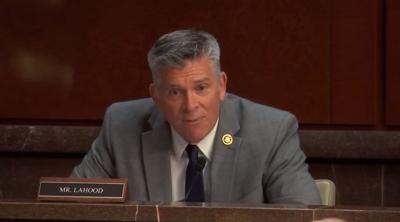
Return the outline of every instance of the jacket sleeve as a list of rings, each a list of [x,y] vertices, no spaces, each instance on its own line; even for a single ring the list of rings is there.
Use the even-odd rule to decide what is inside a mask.
[[[84,157],[80,164],[75,167],[70,175],[73,177],[93,178],[98,177],[112,177],[114,174],[114,161],[112,149],[112,144],[110,140],[111,136],[110,135],[110,124],[111,120],[110,107],[106,112],[102,126],[98,136],[93,142],[90,150]]]
[[[314,180],[308,171],[308,166],[305,162],[306,157],[300,147],[298,132],[298,126],[296,118],[292,114],[288,114],[283,119],[278,129],[277,135],[274,142],[274,152],[272,157],[267,161],[264,172],[264,198],[270,203],[284,203],[305,204],[309,205],[314,204],[321,204],[320,196]]]

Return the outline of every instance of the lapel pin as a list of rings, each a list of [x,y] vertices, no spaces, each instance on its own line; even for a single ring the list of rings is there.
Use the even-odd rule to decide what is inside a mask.
[[[231,145],[233,142],[233,137],[229,134],[224,134],[222,137],[222,141],[224,145]]]

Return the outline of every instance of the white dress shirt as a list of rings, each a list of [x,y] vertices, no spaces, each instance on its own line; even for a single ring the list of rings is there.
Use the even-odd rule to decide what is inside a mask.
[[[189,161],[187,154],[185,151],[188,142],[183,139],[174,129],[171,125],[171,127],[173,148],[170,153],[171,176],[172,188],[172,201],[181,201],[185,199],[185,186],[186,168]],[[192,145],[197,145],[200,151],[199,154],[207,158],[207,162],[203,170],[203,176],[205,196],[205,201],[209,200],[210,193],[209,174],[208,166],[211,159],[211,154],[214,140],[218,123],[217,119],[216,123],[210,133],[198,143]]]

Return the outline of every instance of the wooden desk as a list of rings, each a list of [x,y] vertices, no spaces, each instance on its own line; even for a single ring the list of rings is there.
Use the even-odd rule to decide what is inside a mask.
[[[104,203],[100,204],[47,202],[8,200],[0,200],[0,221],[113,221],[145,221],[149,222],[158,221],[163,221],[178,222],[182,221],[193,222],[211,222],[215,221],[222,222],[239,222],[266,221],[271,222],[286,221],[307,222],[318,219],[329,217],[335,217],[343,219],[349,222],[366,222],[370,221],[377,222],[396,222],[400,221],[400,208],[340,207],[331,208],[319,206],[274,205],[250,205],[228,204],[214,204],[162,203],[147,203],[129,202],[121,204],[112,204]]]
[[[374,131],[328,130],[299,130],[303,149],[307,156],[311,174],[317,179],[329,179],[335,182],[336,188],[336,205],[347,205],[387,207],[400,207],[400,131]],[[69,176],[73,167],[79,163],[83,156],[87,152],[98,133],[99,127],[79,126],[54,126],[0,125],[0,198],[19,198],[34,199],[36,195],[40,177],[47,176],[62,177]]]

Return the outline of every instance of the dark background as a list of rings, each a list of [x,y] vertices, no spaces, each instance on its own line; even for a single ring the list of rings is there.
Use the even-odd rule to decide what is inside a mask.
[[[183,28],[194,28],[209,31],[219,39],[222,50],[222,68],[229,74],[228,90],[256,101],[291,111],[296,115],[303,126],[352,127],[371,129],[389,129],[393,126],[400,126],[400,84],[399,1],[395,0],[216,0],[195,1],[181,0],[168,1],[156,0],[117,0],[82,1],[74,0],[1,0],[0,5],[0,121],[4,123],[29,123],[33,121],[39,124],[73,123],[83,125],[100,123],[105,109],[112,102],[148,96],[147,86],[151,80],[146,61],[146,54],[151,45],[161,34]]]

